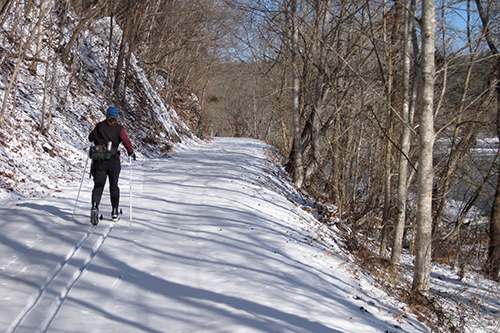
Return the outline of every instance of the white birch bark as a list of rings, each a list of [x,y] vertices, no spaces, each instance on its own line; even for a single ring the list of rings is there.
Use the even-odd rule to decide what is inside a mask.
[[[412,289],[417,292],[423,292],[428,291],[430,284],[431,245],[432,231],[432,201],[433,179],[433,158],[434,136],[434,97],[435,65],[434,61],[435,47],[435,32],[436,28],[435,15],[435,0],[422,0],[422,7],[421,29],[422,39],[422,81],[420,116],[419,141],[418,195],[417,198],[417,219],[415,247],[415,259],[414,276]]]

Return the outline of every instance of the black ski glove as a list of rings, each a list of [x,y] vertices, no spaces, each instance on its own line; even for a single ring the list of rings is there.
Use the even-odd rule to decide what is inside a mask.
[[[131,151],[133,152],[128,152],[128,156],[131,157],[135,162],[136,158],[135,152]]]

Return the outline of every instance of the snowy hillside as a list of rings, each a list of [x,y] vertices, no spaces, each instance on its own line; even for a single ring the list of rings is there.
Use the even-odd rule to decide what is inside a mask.
[[[246,139],[217,139],[212,142],[188,147],[179,146],[171,158],[141,160],[123,168],[121,181],[123,218],[115,225],[109,222],[109,202],[105,191],[101,208],[104,218],[94,231],[89,224],[91,180],[85,179],[81,202],[75,214],[75,221],[70,220],[78,184],[63,190],[56,198],[32,199],[12,202],[0,209],[0,312],[0,331],[12,332],[268,332],[429,332],[427,328],[411,314],[400,317],[408,308],[374,286],[374,280],[355,267],[335,243],[334,234],[290,199],[300,200],[300,196],[283,174],[282,167],[269,159],[271,148],[258,141]],[[129,174],[131,170],[133,191],[132,226],[130,226]],[[332,234],[328,244],[316,240],[327,233]]]
[[[103,120],[108,105],[116,105],[120,110],[120,123],[126,127],[133,144],[140,156],[160,156],[168,151],[174,142],[194,140],[191,131],[179,117],[174,109],[165,104],[132,56],[124,101],[120,97],[123,93],[124,85],[114,97],[105,84],[109,44],[109,17],[94,22],[82,35],[80,42],[75,48],[71,64],[62,64],[56,48],[43,48],[38,56],[41,60],[34,71],[29,69],[32,61],[25,60],[20,68],[15,87],[8,96],[5,115],[0,134],[0,200],[10,195],[33,196],[50,196],[58,193],[62,187],[79,179],[84,166],[89,143],[87,137],[97,122]],[[17,64],[18,58],[8,58],[4,67],[0,68],[0,92],[2,96],[7,88],[12,75],[11,69]],[[115,23],[111,51],[111,59],[116,62],[121,32]],[[0,49],[8,49],[13,46],[10,34],[0,34]],[[64,33],[66,40],[71,36],[71,30]],[[192,104],[196,104],[195,96],[189,96]],[[33,43],[31,52],[35,53],[36,43]]]

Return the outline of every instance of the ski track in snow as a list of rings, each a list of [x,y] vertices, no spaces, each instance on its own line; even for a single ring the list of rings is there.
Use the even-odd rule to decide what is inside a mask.
[[[248,139],[216,139],[212,142],[188,147],[179,145],[171,159],[139,161],[122,165],[120,184],[122,190],[121,207],[127,215],[130,201],[128,190],[130,170],[133,178],[133,227],[128,224],[126,215],[117,224],[104,220],[95,228],[89,225],[90,203],[81,203],[76,212],[76,223],[69,220],[78,188],[66,191],[63,198],[24,201],[13,207],[0,208],[0,267],[4,268],[0,275],[0,331],[15,332],[234,332],[326,332],[429,332],[427,328],[410,315],[394,320],[402,306],[355,274],[349,273],[344,261],[321,244],[312,242],[308,231],[303,229],[305,221],[314,218],[289,200],[294,187],[272,175],[276,170],[265,158],[264,143]],[[106,187],[101,204],[101,212],[109,208],[109,195]],[[89,198],[92,184],[87,178],[81,198]]]
[[[72,259],[75,254],[94,231],[96,226],[91,226],[87,232],[73,248],[69,251],[65,257],[54,269],[45,280],[38,290],[31,296],[26,305],[15,320],[9,327],[6,332],[14,332],[17,328],[20,323],[28,313],[35,305],[38,301],[48,286],[67,263]]]
[[[116,223],[117,222],[111,222],[105,231],[93,245],[91,252],[87,257],[85,261],[81,267],[76,271],[74,273],[61,292],[56,298],[45,318],[39,327],[37,332],[46,332],[52,321],[55,317],[67,296],[73,286],[82,275],[101,248]]]
[[[44,318],[36,332],[46,332],[66,298],[71,289],[85,271],[101,248],[116,223],[110,223],[106,226],[104,231],[88,250],[84,254],[88,253],[84,262],[71,276],[69,280],[64,284],[64,277],[62,282],[64,287],[54,299],[51,306],[48,311],[45,311],[43,302],[39,302],[42,297],[44,297],[44,293],[52,282],[57,279],[60,272],[67,267],[67,265],[79,251],[84,243],[91,237],[96,229],[100,225],[94,226],[91,225],[86,233],[66,255],[62,261],[54,268],[36,292],[32,294],[25,306],[16,318],[7,329],[6,333],[11,333],[15,332],[29,314],[38,304],[42,303],[41,307],[38,311],[44,313]]]

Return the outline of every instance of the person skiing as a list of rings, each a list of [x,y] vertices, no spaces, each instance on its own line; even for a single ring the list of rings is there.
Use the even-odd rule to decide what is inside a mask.
[[[94,187],[92,193],[91,223],[97,226],[99,213],[99,206],[106,181],[109,177],[109,187],[112,210],[111,214],[112,221],[116,222],[119,218],[119,206],[120,190],[118,186],[118,181],[121,168],[120,159],[120,153],[118,149],[119,144],[123,143],[129,156],[135,160],[136,159],[133,147],[123,126],[118,124],[119,109],[111,105],[107,110],[105,120],[98,123],[88,137],[93,144],[91,151],[92,164],[91,171],[94,181]]]

